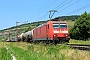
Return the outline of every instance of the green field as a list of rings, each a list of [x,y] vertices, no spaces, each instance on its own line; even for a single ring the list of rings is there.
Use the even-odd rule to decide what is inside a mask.
[[[56,44],[58,45],[48,45],[40,43],[41,44],[32,44],[34,43],[30,44],[32,43],[22,42],[5,42],[7,47],[9,48],[9,50],[8,52],[4,46],[4,42],[0,42],[0,56],[1,60],[12,60],[12,56],[11,58],[10,53],[11,53],[15,56],[17,60],[90,60],[90,51],[85,51],[74,49],[71,48],[64,44],[60,45]],[[90,43],[90,41],[85,41],[79,40],[81,41],[71,39],[69,44],[85,44],[89,45]]]
[[[6,43],[8,47],[12,54],[14,54],[14,56],[15,56],[17,60],[90,60],[90,52],[88,51],[83,51],[75,49],[73,49],[69,47],[64,44],[60,45],[52,45],[38,44],[33,44],[22,42],[17,43],[19,42],[12,42],[8,43],[9,42]]]

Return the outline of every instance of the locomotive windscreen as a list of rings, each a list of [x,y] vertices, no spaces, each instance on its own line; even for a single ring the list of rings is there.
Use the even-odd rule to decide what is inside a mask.
[[[53,23],[53,28],[66,28],[67,27],[66,23]]]

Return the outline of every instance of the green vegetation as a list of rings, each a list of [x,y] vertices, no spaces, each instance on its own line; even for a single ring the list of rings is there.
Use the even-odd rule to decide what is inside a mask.
[[[81,40],[85,40],[86,41],[89,37],[90,39],[90,14],[86,14],[88,13],[86,11],[85,13],[81,15],[79,19],[75,22],[74,27],[70,29],[70,36],[72,39]]]
[[[77,20],[80,16],[81,15],[74,15],[70,16],[64,16],[56,17],[57,20],[59,17],[60,20],[64,20],[68,21],[69,20],[73,21]]]
[[[72,49],[64,44],[60,45],[46,45],[39,43],[41,44],[34,44],[19,42],[20,43],[16,42],[14,43],[7,43],[8,46],[10,51],[13,53],[17,60],[89,60],[90,58],[90,52],[86,51],[81,51],[76,49]]]
[[[69,42],[69,44],[79,44],[90,45],[90,40],[86,41],[81,40],[77,40],[71,39]]]
[[[3,48],[4,47],[4,43],[0,41],[0,48]]]
[[[25,50],[18,47],[16,47],[11,45],[10,44],[9,49],[11,49],[12,52],[15,56],[17,60],[51,60],[51,59],[44,56],[43,55],[42,53],[38,53],[34,52],[32,45],[31,47],[29,47],[27,48],[32,50]]]
[[[10,54],[6,49],[4,46],[4,43],[2,42],[0,42],[0,60],[12,60],[12,58]]]
[[[3,60],[12,60],[12,58],[10,54],[6,49],[7,48],[1,48],[0,51],[0,59]]]
[[[27,60],[31,59],[32,60],[36,60],[29,55],[31,54],[28,54],[28,52],[20,48],[12,46],[10,46],[9,50],[10,48],[12,52],[15,56],[17,60]]]

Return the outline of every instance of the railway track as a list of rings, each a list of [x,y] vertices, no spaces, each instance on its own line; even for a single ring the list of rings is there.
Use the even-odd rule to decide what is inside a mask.
[[[67,44],[67,46],[71,46],[69,47],[80,50],[90,51],[90,45],[86,45],[76,44]]]

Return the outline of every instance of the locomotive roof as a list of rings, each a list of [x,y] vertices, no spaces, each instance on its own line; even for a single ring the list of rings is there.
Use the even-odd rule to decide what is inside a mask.
[[[43,23],[45,24],[42,24],[35,28],[38,28],[45,25],[47,23]]]
[[[68,23],[65,21],[52,21],[52,23]]]

